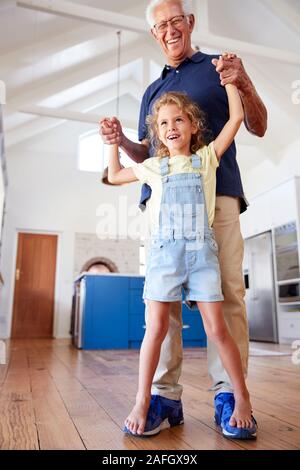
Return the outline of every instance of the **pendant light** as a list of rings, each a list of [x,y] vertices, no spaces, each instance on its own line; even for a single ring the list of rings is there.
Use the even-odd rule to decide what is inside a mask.
[[[120,30],[116,32],[117,36],[118,45],[117,52],[117,87],[116,106],[116,117],[119,118],[120,95],[120,70],[121,50],[121,30]],[[103,172],[102,177],[102,183],[109,185],[111,185],[111,184],[108,180],[108,167],[106,167]]]

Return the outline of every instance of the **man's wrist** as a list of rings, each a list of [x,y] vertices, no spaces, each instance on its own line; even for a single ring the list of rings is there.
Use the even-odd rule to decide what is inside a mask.
[[[250,96],[253,95],[254,87],[248,75],[247,76],[246,72],[243,78],[240,82],[239,93],[240,91],[241,98],[245,98]]]
[[[126,137],[122,132],[120,136],[120,141],[119,146],[123,149],[121,150],[125,150],[124,146],[126,145]]]

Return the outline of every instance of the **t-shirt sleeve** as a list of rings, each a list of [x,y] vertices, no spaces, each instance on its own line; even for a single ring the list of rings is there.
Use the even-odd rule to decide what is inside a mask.
[[[160,159],[154,158],[147,158],[143,163],[139,163],[130,168],[133,168],[134,173],[137,178],[142,184],[147,183],[151,188],[156,184],[159,179],[160,181],[159,165],[158,160]]]
[[[133,166],[132,165],[132,169],[135,174],[135,175],[142,184],[147,183],[148,179],[148,172],[146,166],[143,164],[145,163],[141,163]]]
[[[214,141],[213,141],[207,146],[205,146],[198,150],[197,154],[199,154],[204,161],[205,162],[205,166],[208,165],[212,166],[215,169],[219,167],[219,161],[216,155],[214,145]]]
[[[135,175],[142,184],[146,183],[150,186],[152,187],[160,177],[160,175],[158,172],[158,163],[156,158],[147,158],[143,163],[137,164],[132,167],[133,172],[134,171]]]

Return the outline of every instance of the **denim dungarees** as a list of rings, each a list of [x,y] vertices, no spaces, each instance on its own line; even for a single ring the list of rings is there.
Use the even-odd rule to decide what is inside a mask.
[[[160,164],[160,170],[162,181],[162,194],[159,218],[159,227],[151,236],[151,241],[147,264],[146,276],[143,299],[169,302],[182,300],[182,287],[185,292],[185,300],[190,301],[203,301],[210,302],[223,300],[218,256],[218,250],[213,231],[209,226],[201,174],[202,161],[200,155],[192,155],[192,166],[196,173],[184,173],[169,175],[169,157],[162,158]]]

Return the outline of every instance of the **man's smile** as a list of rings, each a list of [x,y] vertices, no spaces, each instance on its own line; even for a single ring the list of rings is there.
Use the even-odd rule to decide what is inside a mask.
[[[178,43],[181,38],[181,36],[178,36],[178,37],[167,40],[166,42],[168,45],[173,44],[174,44]]]

